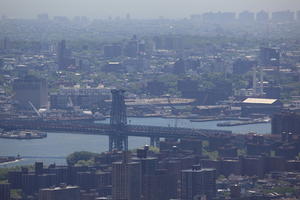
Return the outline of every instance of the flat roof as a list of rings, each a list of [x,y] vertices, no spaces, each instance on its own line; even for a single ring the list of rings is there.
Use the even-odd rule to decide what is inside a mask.
[[[64,187],[56,187],[50,188],[52,187],[48,188],[44,188],[40,190],[44,191],[55,191],[59,190],[74,189],[79,189],[79,187],[77,186],[68,186]]]
[[[207,109],[223,108],[229,107],[226,105],[207,105],[205,106],[196,106],[197,108],[202,110]]]
[[[211,168],[202,168],[200,169],[192,169],[182,170],[182,172],[205,172],[210,171],[214,171],[217,169]]]
[[[278,100],[279,99],[273,99],[257,98],[247,98],[247,99],[243,101],[243,103],[247,103],[258,104],[272,104]]]
[[[194,102],[196,100],[194,99],[175,98],[170,98],[170,103],[169,102],[168,98],[151,98],[147,99],[125,99],[126,105],[154,105],[152,104],[160,105],[158,104],[169,105],[171,103],[171,105],[178,104],[189,104]]]

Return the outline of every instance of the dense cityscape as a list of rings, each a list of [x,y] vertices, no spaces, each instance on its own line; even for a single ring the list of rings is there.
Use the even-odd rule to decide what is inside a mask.
[[[197,200],[244,200],[279,199],[293,200],[300,199],[300,11],[283,10],[271,12],[207,12],[180,19],[172,19],[161,17],[154,19],[135,19],[128,14],[122,17],[99,19],[93,19],[83,16],[74,17],[56,16],[52,17],[45,13],[37,15],[36,19],[21,19],[4,16],[0,19],[0,185],[0,200]],[[83,143],[86,137],[103,136],[106,145],[90,151],[89,144],[65,155],[63,148],[71,144],[67,138],[78,137],[77,144]],[[37,154],[43,149],[34,147],[32,141],[41,142],[53,137],[55,148],[63,154]],[[154,120],[151,124],[135,123],[134,119]],[[65,142],[55,138],[67,133]],[[253,131],[255,127],[264,127],[265,132]],[[207,122],[215,122],[215,126],[200,126]],[[129,142],[141,137],[147,142]],[[16,154],[17,145],[24,149]],[[9,149],[3,146],[6,142],[12,145]],[[63,164],[54,162],[58,159],[63,160]],[[161,120],[167,120],[169,124],[162,124]],[[190,124],[182,124],[183,119]]]

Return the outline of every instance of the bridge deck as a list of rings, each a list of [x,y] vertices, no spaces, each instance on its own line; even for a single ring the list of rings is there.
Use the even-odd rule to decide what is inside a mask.
[[[192,137],[206,137],[211,134],[231,134],[231,131],[216,130],[200,129],[182,128],[154,126],[134,125],[127,125],[120,128],[113,127],[109,124],[82,123],[70,122],[52,121],[34,120],[0,120],[0,127],[7,130],[20,129],[27,129],[47,131],[75,133],[90,134],[109,135],[120,134],[128,136],[154,137],[161,137],[168,138],[173,137],[177,138]]]

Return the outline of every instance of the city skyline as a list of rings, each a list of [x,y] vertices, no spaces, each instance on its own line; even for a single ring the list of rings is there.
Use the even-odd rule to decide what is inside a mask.
[[[162,2],[158,0],[149,1],[131,0],[122,1],[120,0],[114,0],[109,2],[101,0],[89,0],[85,1],[81,0],[67,0],[63,1],[53,0],[52,1],[46,0],[41,1],[37,0],[17,1],[18,0],[2,0],[0,3],[0,15],[15,18],[34,18],[41,13],[47,13],[51,16],[65,16],[69,17],[80,16],[86,16],[91,18],[124,17],[128,14],[133,18],[156,18],[160,17],[173,18],[184,18],[194,14],[198,14],[206,12],[215,12],[219,11],[232,12],[241,12],[245,10],[249,10],[254,12],[258,12],[262,10],[269,12],[284,10],[290,10],[295,11],[300,10],[300,1],[292,0],[264,0],[263,2],[256,0],[248,0],[244,1],[228,0],[227,1],[217,0],[206,1],[202,0],[190,0],[186,1],[174,0],[166,0]]]

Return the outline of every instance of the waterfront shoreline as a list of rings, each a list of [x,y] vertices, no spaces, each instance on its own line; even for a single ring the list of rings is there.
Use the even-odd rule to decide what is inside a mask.
[[[17,159],[13,161],[9,161],[0,163],[0,166],[7,165],[19,162],[23,160],[22,157],[21,159]]]
[[[88,151],[98,153],[107,151],[109,147],[108,144],[109,141],[108,136],[91,134],[74,134],[61,131],[62,132],[52,132],[47,131],[48,137],[42,140],[12,140],[0,139],[0,150],[3,155],[22,155],[22,161],[14,163],[8,164],[12,166],[19,165],[29,165],[39,161],[49,164],[55,163],[59,165],[61,164],[65,164],[65,160],[52,158],[52,154],[58,157],[64,157],[75,151]],[[253,132],[260,134],[272,136],[270,124],[263,124],[229,127],[217,127],[216,125],[219,121],[195,122],[191,122],[187,119],[178,119],[178,127],[186,127],[204,129],[212,129],[229,130],[233,132],[233,134],[246,134]],[[163,126],[167,127],[169,126],[174,127],[175,119],[170,119],[154,117],[139,118],[128,117],[128,122],[130,119],[130,124],[143,125]],[[129,148],[131,149],[140,147],[150,143],[150,139],[145,137],[129,137],[128,140]],[[36,155],[38,151],[38,156],[33,156],[38,158],[28,158],[27,155]],[[102,121],[98,121],[98,123],[109,123],[109,119]],[[0,165],[2,167],[6,165]]]

